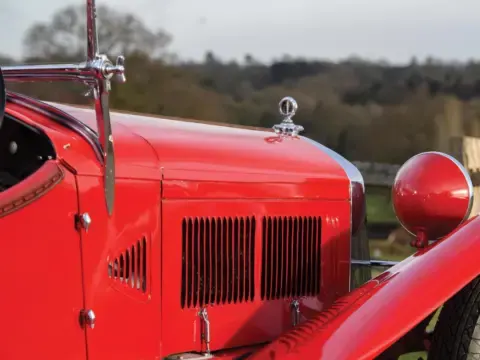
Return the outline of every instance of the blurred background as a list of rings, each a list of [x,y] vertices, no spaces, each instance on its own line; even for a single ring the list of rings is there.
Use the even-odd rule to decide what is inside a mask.
[[[399,166],[416,153],[428,150],[439,150],[453,155],[467,166],[475,183],[477,179],[476,155],[480,133],[480,47],[478,43],[480,2],[473,0],[444,1],[440,0],[364,0],[360,1],[286,0],[201,0],[105,0],[98,2],[100,48],[112,58],[124,53],[127,63],[127,84],[113,87],[111,102],[113,108],[138,112],[270,128],[280,120],[277,109],[278,100],[287,95],[294,96],[300,107],[294,121],[305,126],[305,134],[340,153],[359,167],[367,183],[368,234],[372,241],[372,257],[399,260],[413,252],[408,244],[410,237],[398,226],[390,200],[391,185]],[[81,0],[0,0],[0,64],[79,61],[85,57],[85,2]],[[9,84],[10,90],[19,91],[47,100],[82,104],[89,103],[80,84]]]
[[[300,106],[294,121],[304,126],[306,135],[333,149],[354,163],[363,174],[367,188],[368,235],[371,240],[371,256],[379,259],[400,260],[414,252],[409,245],[410,237],[398,224],[391,203],[391,185],[401,164],[419,152],[433,150],[446,152],[461,161],[469,171],[477,192],[480,178],[480,72],[479,20],[480,4],[477,0],[355,0],[290,0],[104,0],[98,2],[100,50],[113,58],[121,54],[126,56],[127,84],[112,87],[111,106],[116,109],[193,119],[270,128],[281,120],[276,106],[283,96],[293,96]],[[75,62],[85,58],[85,0],[0,0],[0,64],[28,63]],[[81,104],[88,104],[90,99],[81,95],[87,90],[79,84],[9,84],[9,89],[51,101]],[[424,353],[402,359],[416,359]],[[473,213],[480,210],[475,203]]]

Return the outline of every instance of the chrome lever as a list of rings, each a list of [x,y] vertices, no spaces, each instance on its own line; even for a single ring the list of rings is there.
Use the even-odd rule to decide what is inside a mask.
[[[115,76],[118,82],[123,83],[127,82],[126,81],[125,70],[125,57],[121,55],[117,57],[116,61],[116,65],[109,63],[106,64],[103,73],[106,79],[111,79],[112,76]]]

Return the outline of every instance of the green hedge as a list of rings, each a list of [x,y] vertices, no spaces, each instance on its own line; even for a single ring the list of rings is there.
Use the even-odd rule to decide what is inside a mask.
[[[391,189],[386,187],[368,186],[366,188],[366,208],[368,220],[369,223],[397,222],[393,208],[391,200]]]

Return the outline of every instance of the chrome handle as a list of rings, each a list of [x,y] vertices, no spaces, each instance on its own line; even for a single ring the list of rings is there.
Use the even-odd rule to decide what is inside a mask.
[[[96,317],[94,311],[91,309],[90,309],[86,311],[83,311],[83,322],[84,324],[92,329],[95,327],[95,323]]]
[[[123,83],[127,82],[126,81],[125,70],[125,57],[123,56],[118,56],[116,60],[116,65],[109,63],[106,64],[103,72],[106,79],[110,79],[113,76],[115,76],[118,82]]]

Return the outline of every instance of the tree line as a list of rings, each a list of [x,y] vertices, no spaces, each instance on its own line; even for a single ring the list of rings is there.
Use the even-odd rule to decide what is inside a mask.
[[[445,115],[446,103],[453,97],[461,102],[462,120],[466,135],[478,135],[475,130],[480,119],[480,62],[447,63],[431,58],[421,63],[414,59],[408,64],[401,66],[367,61],[354,57],[338,62],[285,57],[267,64],[256,60],[254,54],[246,54],[243,60],[225,62],[209,50],[201,62],[186,62],[169,52],[169,45],[174,38],[164,29],[151,29],[133,14],[123,13],[105,6],[98,6],[98,25],[101,50],[113,58],[120,53],[126,55],[127,83],[112,89],[111,106],[116,109],[270,128],[280,120],[277,108],[278,101],[286,95],[293,96],[299,104],[299,110],[293,121],[304,125],[306,135],[337,151],[351,160],[401,163],[417,152],[435,149],[439,118]],[[85,57],[85,22],[84,7],[67,6],[56,13],[48,21],[34,24],[25,34],[24,42],[25,56],[20,61],[0,54],[0,64],[77,61]],[[9,84],[10,89],[51,101],[85,104],[90,100],[82,95],[85,91],[80,84]]]

